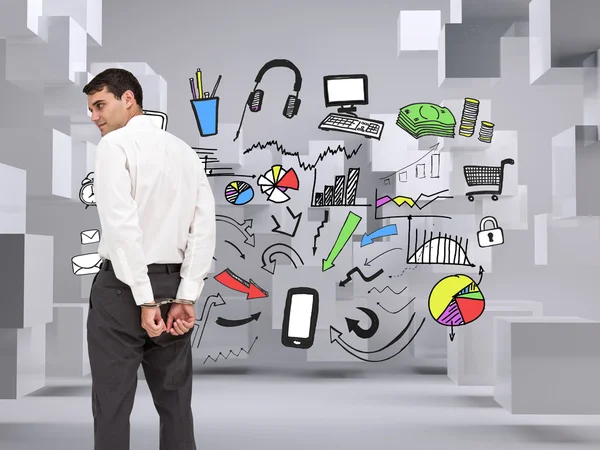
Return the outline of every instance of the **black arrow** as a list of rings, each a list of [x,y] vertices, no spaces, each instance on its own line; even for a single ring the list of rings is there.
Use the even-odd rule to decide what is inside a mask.
[[[485,272],[482,266],[480,264],[479,268],[479,272],[480,278],[478,284],[477,282],[478,287],[481,283],[483,278],[484,271]]]
[[[346,348],[338,340],[338,345],[342,346],[342,349],[356,358],[363,361],[368,362],[383,362],[393,358],[402,352],[414,339],[424,324],[426,318],[423,318],[421,323],[415,332],[404,346],[399,350],[397,352],[386,358],[375,360],[361,357],[361,356],[354,354]]]
[[[370,327],[365,330],[359,326],[359,321],[354,319],[346,318],[349,333],[353,332],[359,337],[363,339],[367,339],[372,337],[377,331],[379,327],[379,319],[376,313],[369,308],[361,307],[356,308],[362,311],[370,317],[371,323]]]
[[[316,253],[317,249],[316,242],[317,240],[320,236],[320,231],[328,221],[329,219],[329,210],[324,210],[324,216],[323,220],[317,229],[314,237],[313,248],[313,257]]]
[[[295,224],[292,232],[290,233],[280,230],[281,226],[274,215],[271,215],[272,220],[274,221],[276,225],[271,231],[286,235],[292,237],[294,237],[298,229],[302,215],[302,212],[296,215],[295,216],[290,207],[286,206],[288,212],[295,221]]]
[[[370,266],[370,263],[374,261],[376,259],[380,257],[389,252],[396,250],[402,250],[402,248],[398,248],[393,248],[386,251],[378,255],[374,258],[370,260],[369,261],[367,257],[365,260],[364,266]]]
[[[358,267],[355,267],[352,269],[346,274],[347,278],[341,281],[340,282],[338,286],[343,287],[352,280],[352,274],[354,273],[358,273],[365,282],[369,282],[375,279],[383,273],[383,269],[380,269],[372,275],[368,277],[366,277]]]
[[[234,219],[228,216],[224,215],[216,214],[216,221],[221,221],[233,226],[244,236],[246,244],[253,247],[255,246],[255,235],[248,230],[252,229],[253,219],[247,219],[240,223]]]
[[[453,330],[453,326],[451,323],[451,331],[449,335],[451,341],[453,341],[455,336],[455,334]]]
[[[276,261],[274,255],[278,254],[282,254],[286,256],[291,261],[295,268],[298,267],[292,256],[282,250],[275,251],[269,254],[269,261],[271,264],[270,268],[267,267],[267,263],[265,257],[270,249],[274,247],[283,247],[289,249],[292,253],[296,255],[302,265],[304,265],[303,260],[295,249],[288,245],[283,243],[276,243],[266,248],[261,256],[262,261],[263,265],[262,268],[273,275],[275,271],[276,265]]]
[[[385,311],[391,314],[397,314],[403,310],[411,304],[416,298],[417,297],[413,297],[408,303],[399,310],[394,312],[386,309],[386,308],[382,306],[380,302],[377,302],[378,307],[379,306]]]
[[[379,350],[371,351],[364,351],[353,347],[346,343],[341,337],[342,333],[338,330],[332,326],[330,326],[330,339],[331,343],[337,341],[344,344],[347,347],[356,352],[366,354],[371,354],[378,353],[388,348],[401,339],[408,330],[413,320],[416,313],[413,313],[408,323],[404,329],[391,341]]]
[[[235,327],[242,326],[251,322],[252,321],[258,321],[261,314],[260,312],[253,314],[249,317],[242,319],[227,319],[219,316],[216,320],[216,324],[217,324],[223,327]]]
[[[229,244],[235,248],[239,253],[241,258],[244,259],[245,259],[245,254],[243,254],[241,250],[233,243],[231,241],[225,240],[224,242],[228,243]]]

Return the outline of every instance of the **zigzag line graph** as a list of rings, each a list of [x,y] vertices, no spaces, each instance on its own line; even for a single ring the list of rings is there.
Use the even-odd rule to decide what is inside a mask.
[[[259,142],[254,144],[243,152],[243,154],[247,154],[255,149],[259,148],[263,150],[270,146],[275,146],[277,151],[286,156],[295,156],[297,160],[299,167],[306,171],[312,170],[329,154],[334,155],[342,151],[348,160],[357,154],[362,145],[361,144],[355,149],[348,153],[345,146],[339,146],[335,149],[328,148],[321,153],[319,155],[313,164],[305,163],[301,161],[299,152],[290,152],[285,149],[283,145],[279,144],[277,140],[271,140],[264,143]]]
[[[376,287],[371,288],[368,292],[369,293],[370,293],[374,290],[381,294],[382,293],[387,289],[388,290],[389,290],[396,295],[398,295],[402,293],[406,288],[399,292],[395,292],[389,285],[387,285],[382,289],[380,290]]]
[[[316,242],[317,240],[320,236],[320,231],[328,221],[329,219],[329,210],[325,210],[324,213],[324,218],[320,225],[318,226],[316,230],[316,234],[314,235],[313,254],[314,255],[316,254],[317,248]]]
[[[208,355],[206,359],[204,360],[203,364],[207,364],[206,363],[209,359],[216,363],[219,359],[221,357],[226,360],[231,356],[239,357],[241,354],[243,352],[249,355],[254,345],[258,339],[257,335],[254,340],[248,349],[248,350],[241,348],[239,352],[236,353],[232,351],[234,350],[229,350],[228,354],[226,355],[225,355],[221,352],[220,351],[216,358],[211,357],[213,356]]]

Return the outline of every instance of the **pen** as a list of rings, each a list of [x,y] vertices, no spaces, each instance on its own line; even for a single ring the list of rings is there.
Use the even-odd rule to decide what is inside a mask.
[[[197,82],[197,86],[198,98],[203,98],[203,94],[202,77],[202,73],[200,69],[201,68],[198,68],[196,74]]]
[[[192,99],[197,99],[197,95],[196,94],[194,78],[192,76],[189,80],[192,97]]]
[[[204,92],[204,98],[208,98],[210,97],[210,93],[208,92]]]
[[[219,75],[215,85],[212,92],[211,97],[215,97],[217,89],[219,85],[220,81],[222,77],[223,76]]]

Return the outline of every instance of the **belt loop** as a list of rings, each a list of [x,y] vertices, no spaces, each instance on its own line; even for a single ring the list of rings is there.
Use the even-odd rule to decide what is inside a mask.
[[[167,263],[166,265],[167,271],[170,275],[172,272],[171,268],[172,269],[171,265]]]
[[[108,263],[106,259],[105,258],[102,262],[101,269],[104,271],[108,271]]]

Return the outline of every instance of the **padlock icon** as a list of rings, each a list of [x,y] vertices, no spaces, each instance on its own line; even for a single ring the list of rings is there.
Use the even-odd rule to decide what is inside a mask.
[[[499,245],[504,243],[503,229],[499,227],[497,221],[494,217],[490,216],[486,216],[481,219],[480,226],[480,230],[477,234],[478,243],[480,247],[489,247]],[[486,228],[488,222],[492,224],[491,228]]]

